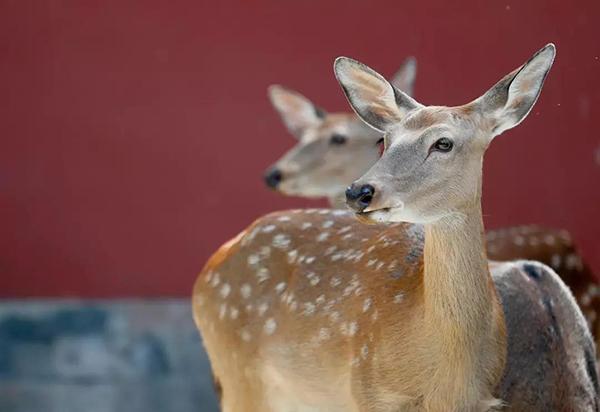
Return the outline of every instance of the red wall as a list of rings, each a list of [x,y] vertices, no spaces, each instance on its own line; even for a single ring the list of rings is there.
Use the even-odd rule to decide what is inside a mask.
[[[415,55],[420,63],[416,95],[424,103],[461,104],[477,96],[550,40],[558,45],[558,57],[537,107],[519,128],[498,138],[488,153],[485,169],[484,201],[488,227],[535,222],[570,229],[596,272],[600,273],[599,221],[600,179],[598,124],[600,100],[600,3],[596,1],[460,1],[383,2],[277,1],[37,1],[7,0],[0,2],[0,288],[1,296],[141,296],[189,295],[195,276],[211,252],[255,218],[271,210],[309,204],[297,199],[285,199],[265,189],[260,179],[263,169],[293,143],[266,99],[266,85],[277,82],[296,88],[331,110],[349,110],[332,74],[332,60],[340,54],[354,57],[389,75],[407,55]]]

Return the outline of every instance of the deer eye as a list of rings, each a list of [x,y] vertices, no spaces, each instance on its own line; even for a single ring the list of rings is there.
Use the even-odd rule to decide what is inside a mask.
[[[333,134],[330,139],[330,144],[335,145],[342,145],[346,143],[347,139],[347,137],[343,135],[339,134]]]
[[[437,151],[446,153],[451,151],[453,147],[453,141],[447,138],[440,138],[431,146],[430,151]]]

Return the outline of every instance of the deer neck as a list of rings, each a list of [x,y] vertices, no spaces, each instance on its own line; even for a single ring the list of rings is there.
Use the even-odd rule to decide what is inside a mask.
[[[480,203],[478,198],[472,207],[467,208],[467,212],[458,216],[451,216],[425,226],[424,267],[424,314],[429,348],[434,355],[436,370],[448,380],[448,385],[455,385],[463,378],[462,384],[471,384],[479,387],[475,382],[482,383],[491,387],[497,383],[503,371],[506,348],[505,328],[502,310],[488,268],[488,264],[483,242],[483,227]]]

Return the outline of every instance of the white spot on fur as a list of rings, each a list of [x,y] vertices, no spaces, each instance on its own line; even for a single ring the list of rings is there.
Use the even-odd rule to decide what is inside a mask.
[[[322,232],[317,236],[317,240],[318,242],[322,242],[324,241],[329,237],[329,233],[327,232]]]
[[[339,229],[337,233],[339,234],[343,234],[351,230],[352,228],[352,226],[345,226],[340,229]]]
[[[240,292],[241,296],[245,299],[247,299],[250,297],[252,289],[250,285],[246,283],[245,283],[241,286],[240,290]]]
[[[322,225],[322,227],[326,229],[332,227],[334,225],[334,221],[330,220],[325,221]]]
[[[268,269],[266,268],[261,268],[257,271],[256,275],[259,283],[262,283],[266,281],[270,278],[270,273]]]
[[[322,209],[318,211],[319,214],[324,215],[330,213],[330,210],[324,209]]]
[[[301,225],[301,229],[304,230],[305,230],[311,227],[312,225],[312,223],[310,222],[305,222]]]
[[[311,285],[312,286],[316,286],[320,281],[320,277],[313,272],[310,272],[306,274],[307,278],[308,278]]]
[[[330,321],[335,323],[336,322],[339,320],[340,316],[339,312],[335,311],[329,314]]]
[[[260,257],[256,254],[252,254],[248,256],[247,261],[247,262],[249,266],[254,266],[258,264],[260,260]]]
[[[210,270],[205,277],[205,279],[204,279],[206,283],[209,283],[212,279],[214,272],[211,270]]]
[[[241,331],[241,337],[243,341],[248,342],[251,340],[251,334],[245,329]]]
[[[551,266],[556,269],[557,269],[560,267],[561,263],[561,255],[557,254],[553,254],[551,258]]]
[[[340,285],[341,283],[341,279],[339,277],[335,276],[331,278],[330,284],[332,287],[336,287]]]
[[[235,307],[231,307],[230,310],[230,318],[234,320],[238,318],[239,312],[239,310]]]
[[[529,238],[529,245],[532,246],[538,246],[540,242],[538,238],[534,236],[533,236]]]
[[[349,212],[350,211],[342,210],[335,210],[331,213],[335,216],[343,216],[348,214]]]
[[[274,247],[281,249],[285,249],[290,246],[291,241],[289,237],[285,234],[280,233],[274,236],[273,239],[272,243]]]
[[[307,316],[313,315],[316,309],[316,308],[314,304],[310,302],[306,302],[305,304],[304,302],[304,309],[303,314]]]
[[[225,317],[227,309],[227,305],[224,303],[223,302],[220,306],[219,311],[219,319],[223,319]]]
[[[287,259],[289,264],[291,264],[295,263],[296,260],[298,255],[298,251],[295,249],[293,250],[288,252],[287,256],[289,257]]]
[[[404,293],[402,292],[398,292],[394,297],[394,303],[401,303],[404,299]]]
[[[368,298],[364,300],[362,308],[363,313],[368,311],[372,304],[372,299],[370,298]]]
[[[318,336],[318,340],[320,341],[324,341],[330,338],[331,337],[331,333],[329,329],[327,328],[320,328]]]
[[[331,246],[326,249],[324,254],[327,256],[328,255],[332,254],[337,248],[334,244],[333,246]]]
[[[525,240],[523,236],[515,236],[513,240],[514,244],[518,246],[523,246],[525,244]]]
[[[376,270],[380,270],[384,264],[384,262],[380,261],[376,266],[375,270],[376,268]]]
[[[357,322],[353,321],[351,322],[342,322],[340,325],[340,329],[341,333],[345,336],[353,336],[357,333],[358,327]]]
[[[269,306],[266,302],[263,302],[259,304],[258,308],[258,312],[259,316],[263,316],[266,312],[267,311]]]
[[[316,304],[319,305],[325,302],[325,297],[322,293],[321,295],[319,295],[315,301]]]
[[[544,241],[547,245],[551,246],[555,244],[556,242],[554,236],[549,234],[544,237]]]
[[[376,263],[377,263],[378,260],[376,259],[371,259],[370,261],[369,259],[366,265],[367,267],[371,267],[372,266]]]
[[[281,222],[286,222],[291,220],[290,217],[286,216],[282,216],[277,219],[277,220]]]
[[[220,282],[220,274],[218,273],[214,273],[214,275],[210,283],[210,284],[214,289]]]
[[[226,298],[229,294],[231,290],[230,284],[224,283],[220,290],[220,294],[222,298]]]
[[[352,238],[353,234],[349,233],[342,236],[343,241],[344,240],[347,240],[351,238]]]
[[[367,250],[367,253],[371,253],[374,249],[375,251],[375,245],[370,246]]]
[[[275,291],[279,294],[280,294],[285,290],[286,286],[286,282],[279,282],[275,287]]]
[[[262,232],[265,233],[269,233],[273,232],[276,228],[276,225],[270,224],[272,225],[268,225],[262,228]]]
[[[271,335],[275,332],[277,325],[276,321],[272,318],[268,318],[270,319],[267,319],[264,325],[264,330],[267,335]]]
[[[376,310],[372,313],[371,317],[371,321],[375,322],[378,318],[378,311]]]
[[[270,256],[271,252],[271,248],[268,246],[262,246],[259,253],[263,258],[267,258]]]
[[[305,262],[308,264],[310,264],[314,262],[316,258],[314,256],[310,256],[306,258]]]

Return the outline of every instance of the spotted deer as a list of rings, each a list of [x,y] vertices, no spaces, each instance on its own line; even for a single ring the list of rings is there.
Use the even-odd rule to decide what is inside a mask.
[[[368,171],[379,158],[383,145],[382,133],[364,124],[355,113],[328,113],[299,93],[274,84],[268,91],[271,102],[291,134],[298,139],[298,143],[271,166],[264,175],[266,185],[282,194],[310,198],[326,197],[333,208],[346,208],[344,192],[349,184]],[[486,246],[488,257],[493,260],[532,259],[551,266],[571,289],[583,311],[599,346],[600,330],[600,285],[588,266],[583,261],[568,231],[532,225],[525,225],[486,231]],[[409,57],[389,82],[407,94],[412,96],[416,74],[416,59]]]
[[[549,267],[530,261],[488,264],[484,251],[480,204],[481,157],[492,136],[519,123],[536,100],[554,56],[554,46],[547,46],[519,69],[511,73],[481,98],[460,108],[424,107],[394,88],[375,72],[349,59],[336,60],[336,74],[356,110],[370,123],[386,127],[386,152],[369,173],[354,184],[347,197],[361,219],[376,223],[367,225],[357,221],[348,210],[312,209],[273,213],[258,220],[214,253],[196,281],[193,294],[194,318],[200,330],[216,378],[222,390],[223,411],[484,411],[506,402],[511,410],[592,410],[596,406],[597,381],[593,354],[594,345],[580,312],[565,286]],[[452,141],[453,153],[443,151],[448,145],[436,143],[443,138]],[[428,144],[438,145],[442,150],[430,154]],[[460,162],[460,176],[450,176],[453,171]],[[406,163],[393,161],[399,155]]]

